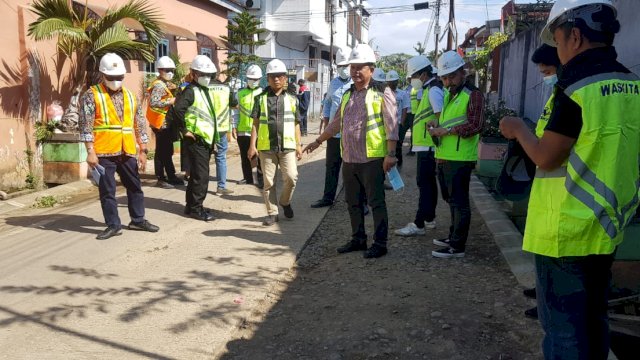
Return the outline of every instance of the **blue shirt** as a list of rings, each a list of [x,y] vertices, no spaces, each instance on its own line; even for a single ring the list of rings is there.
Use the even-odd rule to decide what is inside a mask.
[[[342,101],[342,97],[346,91],[350,88],[353,83],[351,79],[343,80],[339,76],[331,80],[327,94],[323,102],[323,107],[322,118],[329,118],[329,122],[333,121],[336,113],[339,109]],[[339,138],[341,134],[338,134],[334,137]]]
[[[400,123],[402,119],[402,113],[403,109],[408,109],[407,112],[409,112],[410,108],[410,96],[407,92],[403,90],[398,88],[395,92],[397,108],[397,121]]]

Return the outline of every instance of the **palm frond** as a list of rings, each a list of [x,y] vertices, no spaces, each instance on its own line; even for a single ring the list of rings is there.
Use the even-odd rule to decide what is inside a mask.
[[[46,19],[39,19],[29,25],[28,35],[33,37],[37,41],[50,39],[56,36],[62,36],[71,38],[82,41],[83,40],[88,40],[87,35],[83,29],[75,26],[70,20],[62,18],[50,18]]]
[[[117,23],[105,31],[104,31],[97,40],[93,43],[93,47],[91,51],[92,56],[98,58],[109,52],[114,52],[121,55],[124,59],[153,61],[154,57],[151,51],[153,49],[149,44],[132,40],[129,36],[127,29],[121,23]]]
[[[92,38],[96,38],[101,34],[121,20],[129,18],[139,22],[146,32],[148,41],[151,46],[155,47],[162,35],[162,31],[158,22],[161,18],[160,13],[148,0],[132,0],[118,8],[110,8],[102,18],[95,23],[91,31]]]

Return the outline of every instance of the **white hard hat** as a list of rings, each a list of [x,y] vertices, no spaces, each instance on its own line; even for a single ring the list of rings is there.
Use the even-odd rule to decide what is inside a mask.
[[[386,76],[384,71],[380,68],[375,68],[372,75],[373,80],[381,82],[385,82],[386,80]]]
[[[455,51],[447,51],[440,56],[438,60],[438,75],[443,76],[452,73],[457,70],[464,66],[465,63],[462,57]]]
[[[352,52],[350,48],[346,47],[345,48],[341,48],[337,51],[336,58],[336,65],[339,66],[344,66],[349,65],[349,57],[351,53]]]
[[[177,67],[176,66],[173,60],[168,56],[162,56],[157,60],[155,65],[156,69],[174,69]]]
[[[263,74],[262,75],[262,70],[259,66],[254,64],[254,65],[249,66],[246,72],[246,74],[247,78],[252,79],[258,79],[262,78]]]
[[[426,56],[422,55],[418,55],[411,58],[407,61],[407,75],[412,76],[419,71],[431,65],[432,65],[430,61]]]
[[[395,81],[399,80],[399,75],[395,70],[391,70],[387,72],[386,77],[386,81]]]
[[[286,66],[281,60],[277,59],[272,59],[267,65],[266,70],[266,74],[277,73],[286,73],[287,71]]]
[[[210,58],[204,55],[198,55],[192,60],[190,68],[203,73],[215,73],[218,71]]]
[[[562,17],[571,11],[570,17],[567,17],[564,22],[579,18],[584,20],[591,29],[598,31],[601,29],[600,24],[593,21],[591,15],[601,10],[603,6],[608,6],[614,11],[614,17],[618,13],[610,0],[557,0],[550,11],[550,12],[547,22],[540,35],[542,41],[548,45],[556,47],[553,37],[553,33],[551,31],[551,26],[555,23]],[[588,5],[595,5],[593,6],[586,6]],[[583,9],[577,9],[583,7]]]
[[[438,75],[438,68],[437,68],[432,65],[432,71],[433,75]]]
[[[373,49],[367,44],[358,44],[352,51],[349,58],[349,63],[352,64],[356,63],[357,64],[376,63],[376,58]]]
[[[99,66],[99,71],[106,75],[113,76],[124,75],[126,72],[126,68],[125,68],[123,59],[118,55],[114,53],[107,53],[101,58]]]

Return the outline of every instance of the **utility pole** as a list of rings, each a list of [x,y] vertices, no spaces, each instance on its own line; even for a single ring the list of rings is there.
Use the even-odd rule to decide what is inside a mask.
[[[333,1],[330,1],[329,7],[330,13],[330,65],[329,63],[330,70],[330,77],[329,81],[330,81],[334,78],[333,69],[334,45],[334,16]]]
[[[449,11],[449,22],[448,26],[449,28],[447,44],[447,50],[453,50],[454,35],[453,32],[455,28],[455,21],[454,0],[450,0]]]
[[[434,31],[435,37],[434,58],[434,63],[437,64],[438,52],[439,40],[440,30],[441,32],[439,21],[440,12],[441,4],[441,0],[436,0],[435,11],[435,22]]]

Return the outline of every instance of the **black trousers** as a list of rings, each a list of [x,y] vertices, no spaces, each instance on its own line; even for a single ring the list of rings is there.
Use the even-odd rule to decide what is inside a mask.
[[[450,246],[457,250],[465,250],[469,229],[471,217],[469,195],[469,186],[471,173],[475,166],[475,162],[461,161],[445,161],[438,164],[438,178],[440,185],[443,199],[449,204],[451,216],[451,224],[449,232]]]
[[[396,144],[396,151],[397,165],[401,166],[403,162],[403,157],[402,146],[408,130],[412,128],[414,118],[414,114],[407,113],[404,123],[399,124],[399,139]]]
[[[335,138],[331,137],[327,142],[325,168],[325,179],[323,199],[326,200],[334,201],[337,192],[338,182],[342,160],[340,146],[340,138]]]
[[[243,136],[239,135],[237,138],[238,145],[240,150],[241,166],[244,180],[249,184],[254,184],[252,171],[251,162],[247,155],[251,140],[251,136]]]
[[[207,195],[209,182],[210,160],[212,152],[212,147],[200,139],[194,140],[190,138],[185,138],[184,141],[186,148],[187,157],[190,165],[190,174],[186,192],[186,207],[192,212],[196,213],[203,210],[203,203]]]
[[[155,175],[159,180],[172,179],[176,179],[176,172],[172,157],[174,152],[173,145],[173,137],[171,132],[167,129],[158,129],[152,128],[156,138],[156,147],[154,161]]]
[[[384,181],[385,177],[383,169],[383,158],[365,163],[343,163],[343,177],[345,193],[345,197],[348,207],[352,230],[352,241],[363,242],[367,242],[367,237],[365,229],[364,211],[364,205],[368,202],[373,214],[374,228],[374,243],[382,247],[386,247],[388,232],[388,216],[385,199]]]
[[[307,115],[307,111],[301,111],[299,112],[300,128],[301,134],[305,135],[307,132],[307,120],[308,116]]]
[[[118,213],[116,197],[116,186],[115,173],[118,173],[121,181],[127,190],[128,209],[130,217],[133,222],[140,222],[144,220],[145,213],[144,202],[144,194],[141,188],[141,184],[139,176],[137,159],[126,155],[121,155],[112,157],[99,157],[99,164],[104,167],[105,171],[104,175],[100,177],[99,188],[99,194],[103,215],[107,226],[120,229],[122,225]]]
[[[436,180],[436,164],[434,156],[434,151],[421,151],[417,153],[417,183],[419,190],[418,208],[414,222],[419,228],[423,228],[425,221],[430,222],[434,220],[436,215],[436,210],[438,195],[438,190]]]

